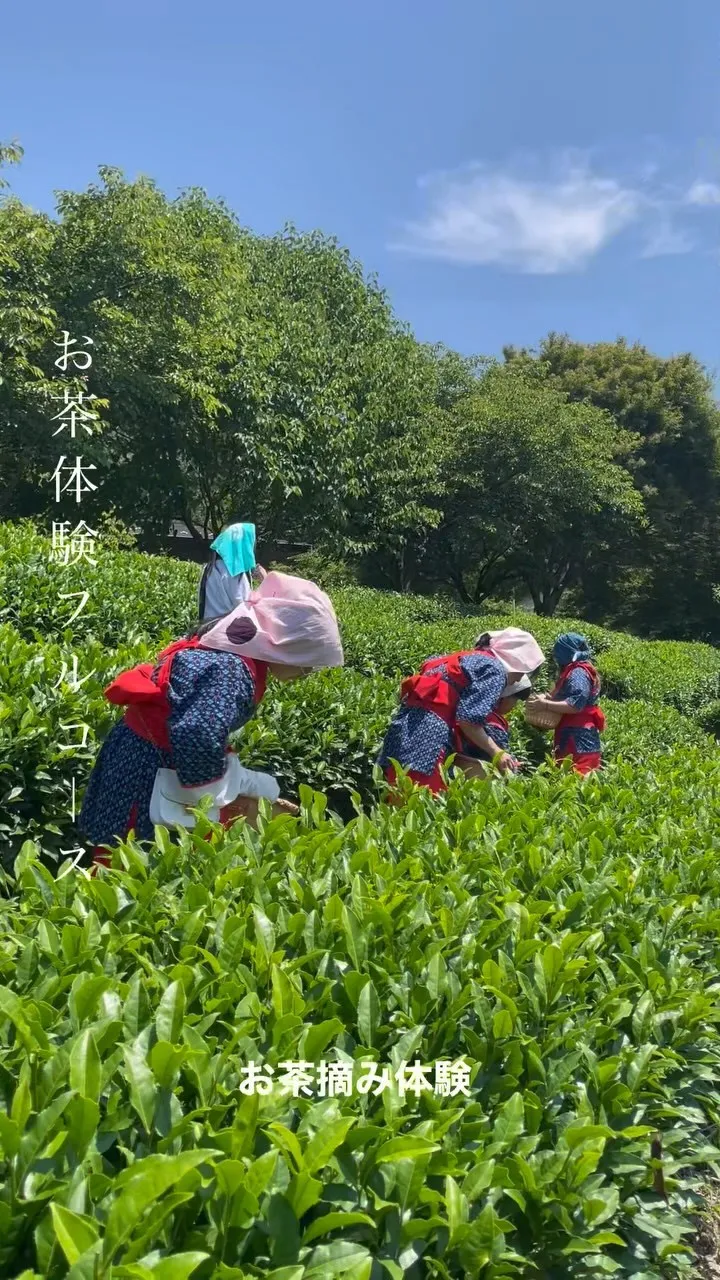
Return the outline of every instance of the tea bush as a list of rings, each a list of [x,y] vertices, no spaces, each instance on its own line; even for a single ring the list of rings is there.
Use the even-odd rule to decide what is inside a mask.
[[[703,706],[700,711],[698,718],[701,727],[709,734],[713,734],[720,740],[720,698]]]
[[[623,633],[609,631],[573,618],[545,619],[519,611],[467,617],[446,612],[444,618],[428,622],[419,607],[420,618],[413,617],[414,600],[361,589],[338,591],[333,595],[342,623],[348,664],[368,674],[379,669],[389,675],[408,674],[429,656],[471,646],[476,636],[483,630],[499,630],[507,626],[519,626],[531,630],[548,656],[555,638],[563,630],[579,631],[588,636],[595,651],[607,698],[645,698],[652,702],[666,703],[687,714],[696,715],[701,707],[720,696],[720,651],[711,646],[686,642],[642,641]],[[548,666],[544,667],[537,682],[540,687],[548,687],[552,679]]]
[[[63,591],[91,589],[89,606],[69,631],[56,611],[59,570],[48,563],[49,544],[29,527],[0,527],[0,837],[5,895],[0,923],[0,1274],[11,1280],[321,1280],[454,1280],[459,1277],[656,1278],[695,1274],[692,1247],[701,1180],[720,1176],[720,878],[720,749],[717,745],[720,657],[706,645],[652,643],[563,620],[531,619],[545,649],[560,629],[583,627],[595,644],[606,690],[606,771],[584,782],[543,762],[550,742],[514,716],[514,749],[529,762],[525,777],[472,784],[456,781],[440,800],[415,792],[401,810],[378,804],[372,765],[398,695],[399,677],[432,653],[469,645],[479,631],[528,621],[526,614],[469,617],[449,603],[344,587],[334,591],[349,665],[293,686],[271,686],[257,716],[235,740],[244,761],[277,774],[285,793],[302,795],[302,815],[223,832],[201,817],[194,832],[118,848],[112,870],[92,880],[62,857],[78,841],[69,814],[71,776],[81,791],[99,744],[117,716],[102,690],[117,671],[150,657],[194,620],[198,568],[131,552],[103,551],[95,570],[64,568]],[[391,1078],[377,1093],[247,1093],[249,1064],[273,1068],[277,1084],[287,1061],[347,1074],[460,1060],[469,1065],[469,1095],[400,1088]],[[69,724],[91,726],[87,745],[62,751]],[[68,686],[74,654],[79,665],[80,690]]]
[[[36,839],[50,864],[57,864],[61,850],[77,846],[79,837],[71,821],[71,785],[74,777],[78,802],[99,746],[119,714],[103,697],[103,689],[119,670],[153,657],[157,648],[142,642],[112,650],[89,638],[82,644],[78,678],[84,682],[77,692],[69,688],[74,647],[68,642],[32,643],[21,638],[12,626],[0,626],[0,863],[9,866],[25,838]],[[286,795],[295,795],[302,784],[326,793],[333,809],[347,820],[355,811],[354,793],[366,806],[375,800],[374,763],[398,696],[397,680],[380,676],[372,678],[348,668],[315,676],[292,687],[271,683],[257,715],[232,741],[244,764],[274,773]],[[606,758],[639,761],[676,746],[703,746],[712,753],[717,748],[698,725],[668,706],[634,702],[607,704]],[[534,768],[542,762],[550,748],[550,738],[530,731],[518,710],[513,717],[513,749]],[[85,747],[80,746],[81,731],[62,727],[83,724],[91,727]]]
[[[117,551],[97,546],[94,566],[85,560],[63,565],[51,561],[52,541],[36,532],[31,524],[0,524],[0,620],[13,624],[27,639],[63,638],[80,599],[59,600],[60,594],[89,592],[87,604],[71,627],[73,641],[80,642],[92,637],[111,649],[146,638],[154,644],[184,633],[197,619],[197,594],[200,574],[197,566],[165,557],[130,551]]]
[[[365,675],[397,677],[408,674],[430,655],[471,646],[478,632],[514,625],[530,627],[547,653],[560,630],[580,630],[586,633],[595,647],[608,698],[640,698],[668,704],[692,716],[720,696],[720,651],[708,645],[682,642],[644,641],[572,619],[541,619],[518,610],[473,617],[447,600],[408,596],[352,587],[331,591],[342,626],[347,665]],[[28,524],[0,524],[0,620],[13,624],[26,639],[62,639],[67,636],[67,623],[78,605],[77,599],[59,601],[59,593],[90,592],[88,604],[71,626],[73,643],[94,639],[109,648],[146,643],[157,648],[184,632],[195,622],[200,568],[168,558],[99,548],[95,567],[84,562],[61,567],[50,562],[51,543]],[[546,667],[538,683],[547,686],[550,677]]]
[[[601,655],[599,666],[608,696],[624,698],[645,698],[651,701],[666,703],[689,715],[697,717],[702,710],[720,697],[720,651],[708,646],[682,642],[663,641],[643,642],[618,637],[612,650]]]
[[[268,1274],[279,1280],[393,1277],[663,1277],[691,1273],[697,1168],[720,1170],[715,1128],[720,1112],[720,891],[720,759],[689,748],[657,758],[652,770],[623,764],[584,785],[558,770],[541,770],[528,783],[455,784],[440,802],[416,793],[403,811],[383,808],[343,826],[325,814],[323,798],[304,792],[303,816],[225,833],[205,822],[175,842],[160,829],[157,846],[122,845],[110,872],[92,881],[76,870],[53,880],[27,844],[18,859],[19,905],[6,912],[0,948],[0,1268],[7,1277],[233,1280]],[[470,1066],[469,1096],[436,1093],[432,1070],[404,1095],[393,1079],[377,1093],[319,1097],[321,1062],[358,1072],[460,1059]],[[249,1062],[274,1069],[276,1088],[264,1096],[243,1092]],[[309,1063],[308,1096],[282,1087],[283,1062]]]
[[[0,624],[0,862],[7,866],[26,836],[36,840],[51,860],[56,860],[61,849],[78,843],[70,818],[72,778],[80,796],[97,751],[97,746],[117,717],[116,710],[104,699],[103,688],[119,669],[150,657],[152,650],[136,646],[107,651],[98,641],[85,641],[77,677],[83,681],[87,668],[96,672],[74,693],[66,680],[72,678],[72,650],[70,645],[33,643],[23,639],[12,626]],[[83,731],[64,727],[87,723],[91,731],[84,747],[80,745]],[[65,669],[66,681],[61,681]]]
[[[670,706],[638,700],[615,703],[610,701],[605,704],[607,725],[603,740],[604,756],[609,763],[619,759],[625,762],[646,763],[660,754],[686,747],[698,747],[714,756],[717,752],[717,746],[696,722]]]

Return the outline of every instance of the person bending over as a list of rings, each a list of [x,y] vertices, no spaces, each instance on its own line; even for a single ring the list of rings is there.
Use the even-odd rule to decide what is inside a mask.
[[[510,727],[508,718],[514,708],[529,697],[533,687],[529,676],[525,675],[513,685],[507,687],[502,697],[483,722],[483,728],[496,746],[510,757],[514,771],[518,773],[522,765],[510,752]],[[489,753],[471,742],[460,733],[456,764],[472,777],[485,777],[487,772],[483,762],[488,762],[492,759]]]
[[[427,660],[418,673],[402,682],[400,705],[388,729],[378,761],[392,789],[396,782],[396,765],[400,765],[412,781],[436,794],[445,789],[441,768],[448,756],[457,753],[462,742],[468,742],[485,753],[503,771],[513,770],[513,759],[487,732],[483,724],[509,688],[543,664],[544,656],[536,641],[528,632],[513,627],[499,632],[486,633],[477,639],[472,650],[460,651]]]
[[[132,830],[139,839],[153,839],[155,824],[193,826],[194,820],[189,810],[209,795],[215,808],[210,812],[226,824],[236,816],[249,813],[247,800],[279,802],[279,787],[274,777],[242,768],[229,746],[229,737],[255,714],[269,675],[283,682],[299,679],[319,669],[342,666],[344,659],[336,616],[328,598],[314,583],[273,571],[242,605],[222,618],[211,620],[163,651],[155,661],[122,673],[105,691],[109,701],[126,709],[122,719],[114,726],[99,753],[84,798],[78,827],[95,847],[95,862],[109,862],[103,846],[112,846]],[[298,812],[285,801],[280,807]]]

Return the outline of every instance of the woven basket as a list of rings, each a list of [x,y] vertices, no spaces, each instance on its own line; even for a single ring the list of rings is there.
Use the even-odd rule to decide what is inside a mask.
[[[532,727],[542,730],[555,730],[561,718],[561,714],[548,706],[541,698],[529,698],[525,704],[525,718]]]

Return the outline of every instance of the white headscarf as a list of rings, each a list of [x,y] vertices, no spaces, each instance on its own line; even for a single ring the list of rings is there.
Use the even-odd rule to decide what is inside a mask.
[[[225,650],[263,662],[314,669],[343,666],[344,658],[336,615],[329,599],[314,583],[301,578],[272,571],[249,597],[202,637],[202,645],[214,649]]]
[[[516,696],[527,690],[532,690],[532,683],[528,675],[523,675],[517,682],[507,685],[503,696],[507,698]]]
[[[528,674],[538,669],[545,661],[544,655],[537,642],[529,632],[511,627],[497,632],[483,633],[489,635],[489,647],[508,672],[516,672],[522,674]],[[477,645],[482,637],[478,637]]]

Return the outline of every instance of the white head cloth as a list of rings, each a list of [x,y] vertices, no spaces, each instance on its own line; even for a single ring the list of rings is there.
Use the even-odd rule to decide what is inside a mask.
[[[520,680],[512,684],[508,684],[505,689],[503,696],[506,698],[515,696],[527,690],[531,690],[533,686],[531,681],[528,675],[523,675]]]

